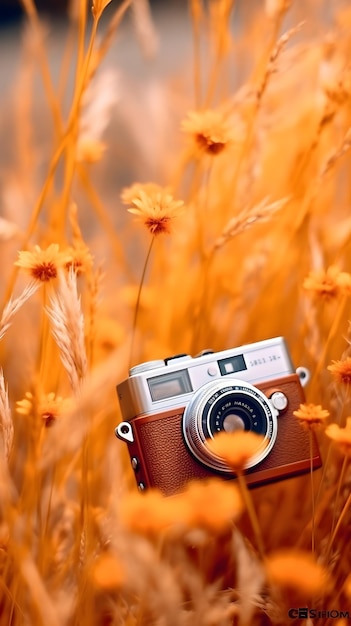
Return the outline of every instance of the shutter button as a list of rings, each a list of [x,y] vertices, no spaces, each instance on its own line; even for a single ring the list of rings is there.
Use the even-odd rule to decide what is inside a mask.
[[[288,399],[284,393],[279,391],[273,393],[270,399],[275,409],[279,411],[283,411],[287,408],[288,404]]]

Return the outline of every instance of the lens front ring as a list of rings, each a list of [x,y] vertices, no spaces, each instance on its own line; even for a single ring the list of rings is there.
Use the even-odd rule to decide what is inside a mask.
[[[277,413],[265,395],[260,390],[248,383],[235,379],[228,379],[209,383],[200,388],[194,395],[186,409],[183,418],[183,435],[187,446],[198,461],[210,468],[223,473],[233,473],[231,469],[222,458],[212,453],[206,444],[206,440],[213,439],[216,434],[223,430],[249,430],[263,435],[263,442],[257,453],[247,462],[246,468],[254,467],[268,455],[274,444],[277,434]]]

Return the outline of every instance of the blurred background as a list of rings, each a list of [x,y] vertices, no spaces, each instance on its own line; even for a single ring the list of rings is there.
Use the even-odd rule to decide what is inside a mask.
[[[19,21],[23,15],[23,11],[21,3],[19,0],[0,0],[0,27],[2,27]],[[56,17],[63,16],[66,12],[68,0],[37,0],[35,4],[40,12],[49,15]],[[186,0],[168,0],[167,4],[181,6],[186,4]],[[158,5],[165,4],[164,0],[151,0],[150,4],[154,6]]]

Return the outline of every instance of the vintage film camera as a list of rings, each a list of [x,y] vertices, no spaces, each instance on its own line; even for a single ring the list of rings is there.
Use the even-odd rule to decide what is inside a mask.
[[[303,386],[309,378],[308,370],[302,368],[294,369],[285,340],[281,336],[217,353],[207,350],[193,358],[188,355],[177,355],[166,359],[146,362],[131,368],[128,378],[116,387],[124,421],[115,428],[116,437],[126,441],[139,490],[151,487],[159,488],[166,496],[176,493],[191,479],[219,475],[225,478],[235,478],[234,474],[222,459],[211,452],[205,442],[220,431],[251,430],[264,436],[266,446],[250,460],[245,471],[247,484],[255,486],[306,472],[310,469],[310,437],[292,413],[304,400]],[[313,438],[312,465],[314,469],[322,465],[316,442]]]

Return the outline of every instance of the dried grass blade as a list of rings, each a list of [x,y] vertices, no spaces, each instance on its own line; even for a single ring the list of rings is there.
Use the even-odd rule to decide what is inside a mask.
[[[304,22],[300,22],[298,25],[290,29],[280,37],[276,44],[271,53],[260,85],[257,91],[256,98],[257,96],[257,102],[260,102],[265,91],[270,77],[272,74],[276,72],[276,63],[278,58],[280,54],[291,38],[293,36],[300,31],[304,24]]]
[[[74,453],[81,448],[82,442],[90,427],[86,415],[94,413],[94,427],[102,423],[106,416],[106,410],[101,408],[102,398],[106,398],[106,392],[114,387],[117,381],[125,375],[125,364],[129,355],[130,337],[127,337],[124,345],[118,348],[101,364],[91,371],[81,385],[80,392],[72,406],[62,417],[48,435],[46,449],[42,459],[42,469],[46,469],[53,463],[69,452]]]
[[[6,388],[2,369],[0,369],[0,457],[6,461],[8,461],[12,449],[14,430],[11,412],[9,403],[7,386]]]
[[[14,299],[10,299],[3,311],[2,316],[0,320],[0,341],[4,335],[7,331],[11,324],[14,316],[23,305],[40,287],[40,283],[33,281],[27,285],[21,295]]]
[[[21,559],[20,566],[22,576],[28,587],[31,593],[31,597],[37,608],[38,614],[41,618],[40,623],[50,624],[50,626],[60,626],[62,622],[58,614],[57,609],[53,604],[51,599],[37,568],[33,560],[28,555],[28,557]]]
[[[110,20],[107,26],[106,33],[96,53],[95,63],[91,71],[94,72],[100,64],[102,60],[107,53],[113,40],[115,33],[123,18],[127,10],[130,6],[134,0],[124,0],[120,6],[116,10],[114,14]]]
[[[50,298],[50,306],[45,309],[51,323],[51,330],[60,352],[61,360],[69,378],[73,391],[78,392],[87,372],[87,361],[84,331],[84,320],[81,308],[81,303],[77,287],[77,275],[71,270],[68,275],[67,280],[61,273],[60,280],[60,284],[58,292]]]
[[[156,54],[158,47],[158,39],[151,14],[150,5],[148,0],[134,0],[133,5],[132,4],[134,22],[136,33],[143,51],[147,58],[152,58]]]
[[[215,251],[222,247],[236,236],[245,231],[255,224],[265,222],[272,218],[273,215],[286,205],[290,198],[287,197],[271,203],[268,203],[268,198],[266,198],[256,205],[251,209],[244,209],[236,216],[229,221],[221,234],[214,243],[213,251]]]
[[[351,128],[349,128],[344,136],[343,140],[339,148],[334,152],[331,155],[327,160],[322,168],[319,177],[321,181],[324,177],[334,166],[337,161],[350,149],[351,145]]]
[[[232,541],[233,554],[235,555],[237,562],[237,590],[239,595],[240,607],[240,612],[239,625],[244,626],[250,624],[254,613],[261,600],[265,579],[262,565],[254,553],[248,547],[245,543],[244,539],[238,531],[234,530]]]

